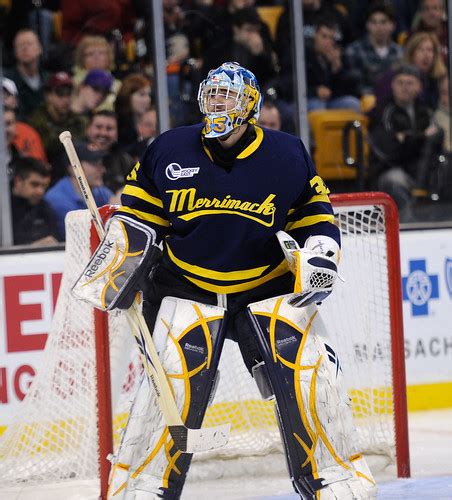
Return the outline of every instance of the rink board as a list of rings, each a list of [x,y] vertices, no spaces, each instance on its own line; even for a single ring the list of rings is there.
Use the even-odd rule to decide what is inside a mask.
[[[452,335],[449,330],[452,319],[452,230],[441,230],[401,232],[401,262],[404,291],[404,317],[409,410],[452,407]],[[0,402],[0,429],[4,428],[16,412],[33,376],[40,365],[47,332],[50,326],[64,261],[64,251],[39,252],[0,254]],[[424,277],[426,287],[420,301],[407,293],[407,283],[419,274]]]

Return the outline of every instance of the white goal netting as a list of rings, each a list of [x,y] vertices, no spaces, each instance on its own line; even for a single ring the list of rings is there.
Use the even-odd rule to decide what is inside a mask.
[[[53,482],[75,479],[96,479],[98,475],[99,447],[98,443],[96,369],[93,312],[90,306],[74,299],[69,290],[90,256],[89,232],[90,220],[87,210],[69,213],[67,220],[67,238],[64,273],[56,310],[41,367],[14,421],[0,438],[0,476],[5,484]],[[344,237],[340,273],[345,281],[339,282],[333,294],[321,307],[321,312],[336,344],[352,401],[359,445],[366,454],[379,458],[379,468],[396,462],[392,361],[393,343],[390,330],[389,271],[387,256],[385,211],[377,203],[355,207],[338,207],[335,212]],[[265,473],[285,470],[282,451],[271,402],[263,402],[233,343],[227,340],[220,364],[220,382],[214,402],[208,411],[204,426],[231,421],[232,434],[229,444],[220,451],[196,454],[190,476],[213,478],[231,474]],[[122,313],[109,313],[110,346],[114,443],[118,446],[120,429],[124,426],[140,371],[140,364],[134,340]]]

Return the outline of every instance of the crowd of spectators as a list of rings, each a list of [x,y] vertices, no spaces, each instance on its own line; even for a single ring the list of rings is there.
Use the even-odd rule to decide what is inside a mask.
[[[126,176],[158,132],[154,96],[150,2],[141,0],[17,1],[0,3],[0,28],[3,34],[2,57],[2,85],[8,168],[10,174],[14,224],[14,243],[48,244],[64,240],[64,214],[83,205],[58,136],[62,130],[70,130],[98,203],[118,202]],[[447,57],[448,40],[444,0],[301,0],[303,9],[308,111],[350,109],[369,115],[369,146],[368,187],[385,190],[394,196],[404,217],[409,218],[412,203],[418,199],[449,198],[452,194],[438,184],[450,177],[450,117]],[[237,61],[257,75],[265,101],[260,120],[261,125],[295,134],[295,112],[290,13],[287,0],[162,0],[164,21],[171,127],[197,123],[201,118],[197,103],[198,85],[208,70],[227,60]],[[274,17],[270,20],[262,15],[262,8],[273,7]]]

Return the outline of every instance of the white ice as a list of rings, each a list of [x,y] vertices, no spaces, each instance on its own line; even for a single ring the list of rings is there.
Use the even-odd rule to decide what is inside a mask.
[[[433,499],[452,500],[452,410],[434,410],[436,411],[417,412],[409,414],[409,436],[411,460],[411,478],[379,483],[378,500],[401,499],[429,500]],[[287,478],[270,478],[248,479],[241,478],[237,480],[223,480],[186,485],[182,500],[271,500],[299,500],[298,496],[292,493],[291,486]],[[76,484],[67,483],[28,488],[0,489],[0,499],[5,500],[97,500],[98,494],[96,487],[92,483],[80,481]]]

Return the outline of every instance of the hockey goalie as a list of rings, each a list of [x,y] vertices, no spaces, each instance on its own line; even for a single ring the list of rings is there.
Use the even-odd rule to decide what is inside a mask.
[[[329,199],[329,190],[317,174],[300,138],[256,125],[263,100],[255,76],[237,63],[228,62],[211,71],[199,87],[198,100],[204,123],[163,132],[150,146],[128,176],[119,208],[106,224],[106,235],[73,288],[74,295],[104,310],[129,307],[141,291],[142,310],[185,426],[199,429],[216,385],[218,364],[225,337],[237,342],[245,363],[264,398],[273,401],[294,489],[303,499],[373,499],[377,488],[360,450],[351,448],[353,429],[349,399],[342,385],[342,369],[334,349],[334,339],[329,337],[322,322],[320,305],[333,291],[340,254],[340,236]],[[117,454],[112,459],[109,499],[179,499],[181,495],[192,456],[176,447],[158,404],[156,393],[147,377],[143,377]]]

